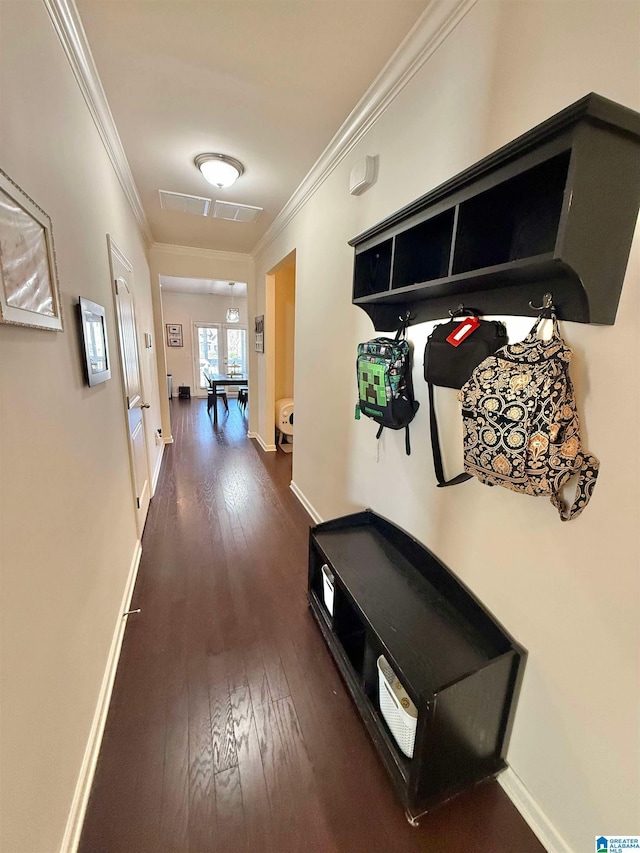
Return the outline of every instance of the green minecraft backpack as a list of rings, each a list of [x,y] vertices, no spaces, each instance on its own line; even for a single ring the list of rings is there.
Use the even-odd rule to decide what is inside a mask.
[[[406,323],[402,324],[394,339],[382,337],[358,344],[357,367],[357,375],[359,398],[356,408],[356,419],[359,419],[361,412],[381,425],[375,438],[379,438],[385,427],[396,430],[405,428],[405,446],[407,455],[410,455],[409,425],[419,407],[419,403],[414,400],[411,369],[412,365],[412,348],[405,335]]]

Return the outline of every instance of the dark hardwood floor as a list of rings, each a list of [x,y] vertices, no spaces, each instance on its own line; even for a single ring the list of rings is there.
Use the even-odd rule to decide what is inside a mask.
[[[410,827],[306,605],[306,581],[309,518],[289,489],[292,458],[280,452],[266,455],[246,436],[247,422],[232,400],[215,431],[203,400],[172,401],[174,444],[167,447],[160,480],[145,529],[142,558],[132,604],[142,613],[129,617],[110,708],[80,845],[80,853],[298,853],[374,853],[430,851],[441,853],[541,853],[543,849],[496,782],[481,785],[424,818],[419,828]]]

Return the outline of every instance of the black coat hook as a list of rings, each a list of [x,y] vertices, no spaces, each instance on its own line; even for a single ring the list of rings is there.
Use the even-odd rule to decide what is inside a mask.
[[[551,293],[548,292],[543,295],[543,302],[542,306],[537,306],[533,305],[532,301],[529,301],[529,306],[533,309],[537,311],[548,309],[555,310],[555,307],[553,301],[553,297]]]

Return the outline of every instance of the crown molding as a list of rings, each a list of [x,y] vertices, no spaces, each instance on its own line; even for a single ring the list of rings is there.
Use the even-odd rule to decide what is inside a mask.
[[[262,251],[281,233],[337,166],[341,162],[385,111],[474,5],[479,0],[432,0],[418,20],[341,126],[326,148],[270,226],[254,247],[251,254],[254,258]]]
[[[148,248],[153,242],[153,236],[111,112],[91,52],[74,0],[43,0],[94,122],[124,192],[136,219],[144,240]]]
[[[151,245],[151,252],[161,254],[179,254],[191,257],[197,257],[211,260],[235,262],[244,262],[251,266],[254,262],[251,254],[224,251],[172,244],[160,243],[156,242]]]

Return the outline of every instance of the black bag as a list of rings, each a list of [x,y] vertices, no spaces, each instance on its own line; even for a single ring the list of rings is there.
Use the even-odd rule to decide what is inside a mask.
[[[433,385],[459,389],[466,383],[476,366],[494,352],[507,344],[508,339],[505,325],[501,322],[480,320],[475,316],[470,322],[477,326],[468,337],[464,337],[456,346],[448,341],[462,325],[459,319],[435,326],[426,344],[424,358],[424,377],[428,385],[429,395],[431,440],[435,472],[439,487],[459,484],[471,478],[470,474],[462,473],[450,480],[445,480],[442,461],[434,401]],[[472,312],[461,310],[454,316],[461,316]]]

